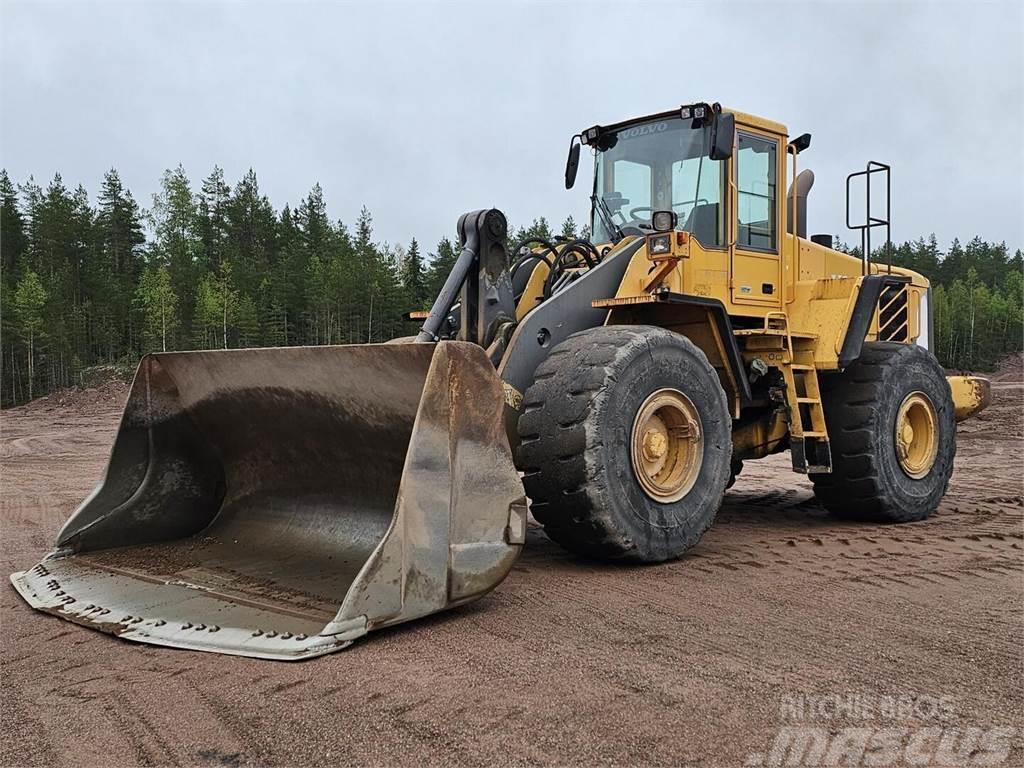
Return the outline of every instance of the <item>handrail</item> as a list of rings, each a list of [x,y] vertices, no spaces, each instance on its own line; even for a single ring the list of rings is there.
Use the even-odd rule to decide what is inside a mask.
[[[891,166],[875,161],[868,161],[865,170],[848,174],[846,181],[846,225],[848,229],[861,231],[862,266],[862,274],[867,276],[870,272],[871,244],[871,229],[881,226],[886,227],[886,252],[888,259],[888,274],[892,273],[891,209]],[[852,179],[865,176],[865,194],[866,200],[865,223],[855,225],[850,222],[850,190]],[[884,173],[886,189],[885,219],[873,217],[871,206],[871,177],[877,173]]]

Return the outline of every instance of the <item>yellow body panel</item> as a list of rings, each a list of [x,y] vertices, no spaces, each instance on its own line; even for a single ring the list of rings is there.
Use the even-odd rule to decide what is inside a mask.
[[[543,287],[550,270],[546,262],[540,260],[534,267],[516,309],[516,319],[520,320],[543,299]]]

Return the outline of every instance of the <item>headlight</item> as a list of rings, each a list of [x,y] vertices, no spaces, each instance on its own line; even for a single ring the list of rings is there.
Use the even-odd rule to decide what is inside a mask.
[[[648,256],[652,257],[671,254],[672,250],[670,234],[661,234],[648,237]]]
[[[675,228],[677,221],[677,216],[672,210],[665,210],[663,211],[655,211],[652,215],[652,227],[655,231],[662,232],[667,232],[671,231]]]

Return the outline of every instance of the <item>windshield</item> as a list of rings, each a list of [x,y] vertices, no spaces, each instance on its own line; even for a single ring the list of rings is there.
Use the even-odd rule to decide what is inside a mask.
[[[610,142],[613,146],[596,154],[592,227],[595,242],[614,241],[621,232],[629,235],[629,229],[649,230],[652,212],[658,210],[674,210],[678,217],[677,229],[688,231],[706,247],[725,245],[722,197],[724,163],[707,158],[706,132],[681,119],[667,119],[632,125],[619,130]]]

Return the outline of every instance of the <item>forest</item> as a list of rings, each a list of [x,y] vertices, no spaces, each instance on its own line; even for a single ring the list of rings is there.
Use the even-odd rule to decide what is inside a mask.
[[[351,226],[330,218],[319,183],[296,205],[276,210],[260,189],[252,169],[232,187],[217,166],[196,190],[181,166],[165,172],[148,208],[140,206],[114,169],[106,173],[94,203],[81,185],[71,190],[58,174],[44,188],[31,178],[16,186],[4,170],[0,174],[0,405],[10,406],[83,381],[86,372],[102,365],[128,372],[146,352],[188,349],[379,342],[415,332],[417,325],[401,318],[405,311],[428,307],[455,259],[457,242],[445,237],[428,253],[415,238],[407,244],[391,244],[376,237],[371,213],[364,208]],[[892,247],[892,263],[920,271],[934,283],[936,353],[946,367],[985,370],[1024,343],[1024,266],[1021,251],[975,237],[942,250],[933,235]],[[514,232],[516,242],[526,236],[575,236],[578,229],[570,216],[555,232],[542,216]],[[872,255],[885,262],[889,253]]]

